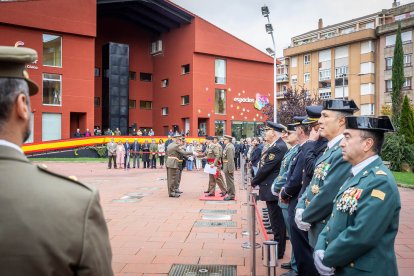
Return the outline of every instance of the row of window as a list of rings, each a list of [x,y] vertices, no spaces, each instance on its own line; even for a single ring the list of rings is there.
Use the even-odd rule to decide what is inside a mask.
[[[411,66],[412,60],[412,54],[405,54],[404,57],[404,66],[407,67]],[[392,68],[393,61],[393,57],[388,57],[390,58],[385,58],[386,68],[386,70],[391,70]]]
[[[411,90],[411,82],[412,78],[410,77],[406,77],[402,88],[404,90]],[[391,92],[392,90],[392,80],[386,80],[385,83],[386,88],[386,92]]]

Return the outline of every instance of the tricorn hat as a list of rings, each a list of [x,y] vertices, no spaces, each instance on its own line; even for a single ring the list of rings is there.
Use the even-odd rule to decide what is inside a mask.
[[[353,100],[334,99],[331,99],[323,101],[323,110],[328,110],[345,112],[354,114],[354,112],[359,110],[359,109]]]
[[[346,121],[346,128],[349,129],[356,129],[369,131],[382,132],[394,132],[395,130],[388,116],[381,116],[377,117],[367,116],[347,116],[349,117],[345,117]]]

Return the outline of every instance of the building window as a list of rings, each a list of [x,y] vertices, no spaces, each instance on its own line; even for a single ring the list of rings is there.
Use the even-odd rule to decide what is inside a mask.
[[[362,116],[367,115],[374,115],[375,110],[374,109],[374,104],[361,104],[361,114]]]
[[[375,87],[374,83],[369,83],[365,84],[361,84],[360,87],[361,95],[374,95],[375,93]]]
[[[99,77],[100,75],[100,68],[96,67],[94,69],[94,75],[95,77]]]
[[[43,34],[43,65],[45,66],[62,67],[62,37],[60,36],[53,35]]]
[[[61,114],[53,113],[42,113],[42,141],[57,140],[61,139],[61,119],[62,115]]]
[[[331,90],[329,89],[320,89],[319,92],[319,98],[322,99],[330,99],[331,97]]]
[[[226,129],[225,131],[226,125],[226,121],[222,120],[215,120],[215,136],[222,136],[226,134]]]
[[[169,79],[163,79],[161,82],[161,87],[166,88],[164,87],[168,87],[169,83]]]
[[[392,90],[392,80],[386,80],[385,83],[386,88],[386,92],[391,92]]]
[[[311,55],[310,54],[306,54],[305,56],[304,54],[304,63],[305,65],[310,64],[311,60]]]
[[[100,107],[100,97],[94,97],[94,106],[96,107]]]
[[[409,67],[411,66],[412,58],[412,54],[408,54],[404,55],[404,65],[405,67]]]
[[[402,43],[410,43],[412,40],[412,31],[401,32],[401,37]],[[394,34],[386,36],[386,47],[390,47],[395,45],[396,38],[396,34]]]
[[[297,56],[296,56],[294,57],[293,57],[290,59],[291,63],[292,64],[290,64],[292,68],[297,67]]]
[[[304,83],[309,83],[310,81],[310,73],[305,73],[304,76]]]
[[[163,47],[162,40],[158,40],[151,43],[150,55],[154,55],[162,53],[163,49]]]
[[[136,107],[136,100],[129,100],[129,109],[135,109]]]
[[[226,114],[226,90],[222,89],[216,89],[215,92],[215,114]]]
[[[132,71],[129,71],[129,79],[132,80],[136,80],[136,72]]]
[[[355,32],[355,27],[350,27],[348,28],[347,28],[340,30],[340,33],[343,34],[348,34],[354,32]]]
[[[375,51],[375,43],[372,41],[364,41],[366,42],[361,42],[361,54],[363,54],[373,52]]]
[[[363,74],[371,74],[375,73],[375,63],[371,62],[367,62],[365,63],[361,63],[360,70],[361,68],[360,73]]]
[[[331,78],[331,71],[330,69],[326,69],[324,70],[320,70],[319,73],[319,81],[330,80]]]
[[[62,101],[61,92],[61,77],[63,76],[56,74],[43,74],[43,104],[46,105],[54,105],[61,106],[61,99]]]
[[[181,96],[181,105],[188,105],[190,104],[190,100],[189,95],[184,95],[186,96]]]
[[[348,73],[348,66],[341,66],[343,67],[339,67],[335,68],[335,78],[342,78],[343,76],[347,77]]]
[[[152,110],[152,101],[140,101],[140,109],[151,110]]]
[[[292,75],[291,78],[291,83],[292,85],[296,85],[297,83],[297,75]]]
[[[226,60],[220,59],[216,59],[215,62],[215,83],[218,84],[226,84]]]
[[[145,73],[141,72],[140,75],[140,79],[141,81],[150,82],[152,81],[152,74],[150,73]]]
[[[190,64],[185,64],[187,65],[182,65],[181,68],[181,74],[189,74],[190,72]]]
[[[163,116],[167,116],[168,114],[168,107],[162,107],[162,114]]]
[[[402,90],[411,90],[411,77],[407,77],[409,78],[405,78],[405,81],[403,85]]]
[[[390,70],[392,69],[393,57],[390,57],[385,59],[386,70]]]
[[[412,54],[408,54],[404,55],[404,67],[410,67],[412,62]],[[393,57],[389,57],[385,59],[386,66],[386,70],[390,70],[392,69],[393,61]]]

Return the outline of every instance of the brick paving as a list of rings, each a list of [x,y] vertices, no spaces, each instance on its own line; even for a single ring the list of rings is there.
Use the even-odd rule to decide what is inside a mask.
[[[55,163],[47,162],[48,169],[70,176],[75,175],[81,181],[96,187],[100,190],[101,200],[108,226],[113,254],[113,269],[116,275],[167,275],[173,264],[196,264],[237,265],[237,276],[250,275],[250,251],[242,248],[241,243],[248,241],[248,237],[242,235],[242,231],[248,229],[247,206],[243,205],[247,198],[246,192],[239,189],[240,173],[236,172],[236,191],[238,199],[235,203],[213,203],[199,200],[200,196],[207,187],[208,176],[199,171],[183,172],[181,188],[184,192],[180,198],[168,198],[165,169],[131,169],[127,171],[120,169],[107,169],[105,163]],[[414,190],[400,188],[402,206],[399,230],[395,246],[400,276],[414,276],[414,200]],[[203,220],[201,209],[216,210],[236,210],[231,216],[232,221],[236,222],[237,227],[195,227],[194,222]],[[134,202],[115,202],[131,192],[144,197]],[[261,259],[261,249],[257,249],[257,275],[266,275]],[[287,262],[290,255],[290,245],[288,245],[285,257],[280,263]],[[264,240],[261,232],[257,237],[259,244]],[[277,276],[286,271],[277,267]]]

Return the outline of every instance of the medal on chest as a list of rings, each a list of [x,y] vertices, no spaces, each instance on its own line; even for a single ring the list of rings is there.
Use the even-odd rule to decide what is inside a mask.
[[[357,210],[358,205],[358,201],[360,197],[363,190],[364,189],[359,189],[354,187],[350,187],[342,194],[341,198],[337,201],[336,208],[339,211],[346,213],[348,212],[350,216],[351,215]]]
[[[323,162],[322,162],[315,168],[314,175],[316,179],[323,180],[325,179],[327,175],[331,165],[329,163]]]

